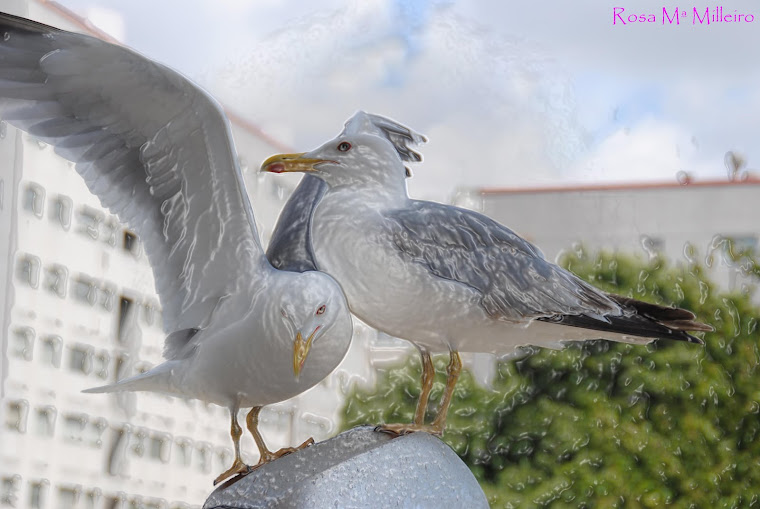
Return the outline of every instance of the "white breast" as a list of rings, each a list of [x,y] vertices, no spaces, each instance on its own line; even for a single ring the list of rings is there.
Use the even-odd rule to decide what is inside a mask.
[[[464,285],[434,276],[419,264],[411,263],[395,246],[388,229],[384,227],[382,214],[355,193],[343,193],[331,191],[324,198],[316,210],[312,225],[314,249],[319,269],[333,276],[342,286],[352,312],[368,324],[391,335],[424,345],[434,351],[448,350],[458,338],[451,334],[461,332],[451,325],[458,322],[470,323],[475,319],[483,319],[482,313],[478,311],[480,294]]]

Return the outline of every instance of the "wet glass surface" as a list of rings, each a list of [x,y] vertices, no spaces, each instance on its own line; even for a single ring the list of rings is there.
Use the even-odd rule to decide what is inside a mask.
[[[181,9],[171,3],[63,0],[63,8],[8,2],[38,20],[73,30],[99,30],[185,73],[223,102],[231,117],[260,233],[268,241],[278,213],[298,179],[255,174],[260,160],[286,149],[308,150],[333,137],[357,109],[388,116],[428,136],[423,164],[411,164],[410,195],[475,209],[510,227],[590,284],[620,295],[688,309],[717,330],[703,335],[706,346],[662,341],[643,346],[594,341],[557,350],[532,348],[516,359],[465,358],[465,370],[455,390],[444,439],[469,466],[494,507],[745,507],[757,504],[760,490],[757,465],[760,400],[757,278],[758,118],[760,10],[749,0],[727,5],[710,25],[696,21],[691,5],[674,25],[655,1],[622,6],[624,13],[594,2],[495,6],[493,2],[393,1],[275,4],[190,2]],[[97,400],[78,394],[81,389],[130,374],[161,361],[160,307],[138,238],[115,223],[85,191],[74,186],[49,146],[24,139],[25,167],[10,175],[19,141],[4,122],[0,127],[0,231],[7,236],[16,222],[20,240],[3,258],[3,290],[16,294],[4,310],[0,451],[0,502],[41,508],[75,500],[85,503],[200,505],[218,468],[231,457],[227,417],[219,408],[143,395]],[[419,356],[405,344],[358,324],[353,347],[340,369],[315,391],[262,414],[262,429],[275,446],[296,445],[312,435],[321,440],[359,424],[411,422],[420,388]],[[65,478],[52,465],[44,468],[19,458],[50,452],[49,464],[72,457],[74,444],[82,443],[92,468]],[[427,419],[430,423],[444,388],[447,355],[439,355]],[[169,478],[165,492],[141,485],[140,476]],[[103,467],[120,478],[97,487],[91,481]],[[248,460],[255,460],[254,443],[246,436],[242,445]],[[137,304],[130,315],[110,301]],[[716,20],[740,12],[744,22]],[[33,330],[32,340],[13,331]]]

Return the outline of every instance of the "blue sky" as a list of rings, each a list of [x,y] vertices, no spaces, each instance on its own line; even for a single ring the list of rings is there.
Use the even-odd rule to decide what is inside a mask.
[[[664,26],[659,21],[664,4],[647,0],[631,2],[589,0],[500,3],[484,0],[450,1],[440,0],[290,1],[261,0],[175,1],[58,0],[141,52],[184,72],[266,131],[298,150],[308,150],[337,134],[345,121],[357,108],[390,116],[428,135],[430,142],[422,151],[426,158],[409,187],[414,196],[447,199],[460,187],[512,187],[637,180],[674,180],[678,171],[687,171],[697,179],[724,178],[723,156],[728,149],[744,154],[750,168],[760,166],[756,140],[760,132],[760,5],[748,0],[723,4],[724,12],[750,13],[758,17],[754,23]],[[628,12],[657,15],[658,23],[612,25],[614,6],[624,6]],[[704,10],[706,3],[681,8]]]

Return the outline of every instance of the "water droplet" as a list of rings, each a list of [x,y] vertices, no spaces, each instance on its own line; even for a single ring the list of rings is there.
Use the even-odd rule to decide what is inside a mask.
[[[684,258],[691,264],[696,264],[696,249],[691,243],[687,242],[684,246],[683,253]]]

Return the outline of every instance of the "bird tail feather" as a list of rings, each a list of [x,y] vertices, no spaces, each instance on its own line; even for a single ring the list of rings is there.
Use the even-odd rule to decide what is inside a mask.
[[[170,392],[170,379],[175,362],[166,362],[146,372],[120,380],[112,384],[86,389],[81,392],[85,393],[105,393],[135,391]]]

